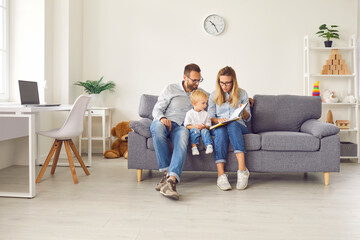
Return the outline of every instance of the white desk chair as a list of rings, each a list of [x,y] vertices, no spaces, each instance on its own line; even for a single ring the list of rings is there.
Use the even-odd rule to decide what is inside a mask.
[[[54,130],[44,131],[38,132],[38,134],[49,137],[54,138],[55,140],[51,149],[36,180],[36,183],[39,183],[46,170],[47,167],[56,149],[56,151],[51,170],[51,174],[54,174],[61,148],[63,142],[64,142],[69,164],[73,179],[74,183],[77,184],[78,182],[73,159],[70,146],[78,160],[86,175],[91,175],[90,174],[77,150],[74,144],[71,139],[77,137],[81,135],[83,131],[83,120],[84,114],[87,108],[89,101],[91,97],[82,95],[77,98],[62,128],[52,129]]]

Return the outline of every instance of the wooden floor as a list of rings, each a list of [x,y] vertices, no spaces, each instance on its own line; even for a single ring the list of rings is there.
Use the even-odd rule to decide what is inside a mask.
[[[121,159],[109,160],[96,156],[90,169],[91,175],[87,177],[81,168],[76,168],[80,184],[74,185],[69,168],[59,166],[54,176],[49,176],[50,169],[47,170],[40,184],[36,184],[38,196],[33,199],[0,198],[0,240],[53,239],[99,240],[120,239],[242,239],[327,239],[339,240],[360,239],[360,164],[347,162],[341,164],[341,172],[330,174],[330,186],[324,187],[322,173],[309,173],[306,179],[303,174],[281,174],[251,173],[248,189],[241,191],[233,190],[224,193],[216,185],[216,173],[193,173],[185,172],[182,177],[182,181],[177,187],[181,197],[179,201],[169,200],[153,189],[160,177],[158,171],[144,171],[142,183],[136,182],[136,170],[127,170],[127,160]],[[24,177],[15,178],[17,171],[20,175],[23,167],[14,167],[0,171],[0,192],[7,188],[3,183],[10,180],[14,185],[19,184]],[[234,187],[236,174],[230,174],[230,181]]]

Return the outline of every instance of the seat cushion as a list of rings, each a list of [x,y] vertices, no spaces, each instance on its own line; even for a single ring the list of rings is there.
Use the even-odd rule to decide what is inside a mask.
[[[244,140],[245,146],[246,151],[251,151],[260,150],[261,146],[261,136],[259,134],[255,134],[252,133],[243,135],[244,136]]]
[[[260,150],[261,146],[261,138],[259,134],[245,134],[244,137],[245,149],[248,151]],[[153,150],[154,150],[153,142],[153,138],[148,138],[147,141],[147,148]],[[199,150],[205,150],[205,147],[201,139],[200,138],[200,143],[198,147]],[[229,144],[229,152],[232,152],[233,150],[231,146],[231,144]],[[169,141],[170,146],[172,145],[169,139],[168,143]]]
[[[268,132],[260,133],[261,137],[261,149],[271,151],[318,151],[320,147],[320,140],[312,135],[305,133],[295,132],[277,131]]]

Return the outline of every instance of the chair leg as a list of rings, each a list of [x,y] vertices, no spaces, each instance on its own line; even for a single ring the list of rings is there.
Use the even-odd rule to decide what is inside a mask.
[[[44,174],[49,163],[56,149],[58,148],[59,142],[58,140],[55,140],[51,149],[50,150],[48,155],[42,167],[36,180],[36,183],[39,183]]]
[[[69,142],[70,146],[78,160],[81,166],[86,174],[86,175],[90,175],[90,173],[87,168],[83,161],[72,140],[69,140]]]
[[[72,156],[70,147],[69,140],[65,140],[64,142],[67,155],[68,159],[71,172],[73,179],[74,184],[77,184],[78,182],[78,181],[75,169],[74,162]]]
[[[56,151],[53,162],[51,170],[51,174],[52,176],[55,172],[56,167],[58,162],[59,155],[61,150],[62,145],[62,141],[59,141],[59,144],[56,150]]]

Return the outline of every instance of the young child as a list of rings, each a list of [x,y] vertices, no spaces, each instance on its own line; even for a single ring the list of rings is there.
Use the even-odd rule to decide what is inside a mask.
[[[199,143],[199,141],[200,135],[206,147],[206,154],[209,154],[213,152],[213,141],[211,137],[209,129],[211,125],[211,120],[209,114],[204,110],[207,105],[208,98],[207,94],[203,91],[198,89],[192,92],[190,98],[194,109],[189,110],[186,114],[184,125],[186,128],[190,130],[190,141],[192,145],[192,155],[199,155],[199,152],[197,146]]]

